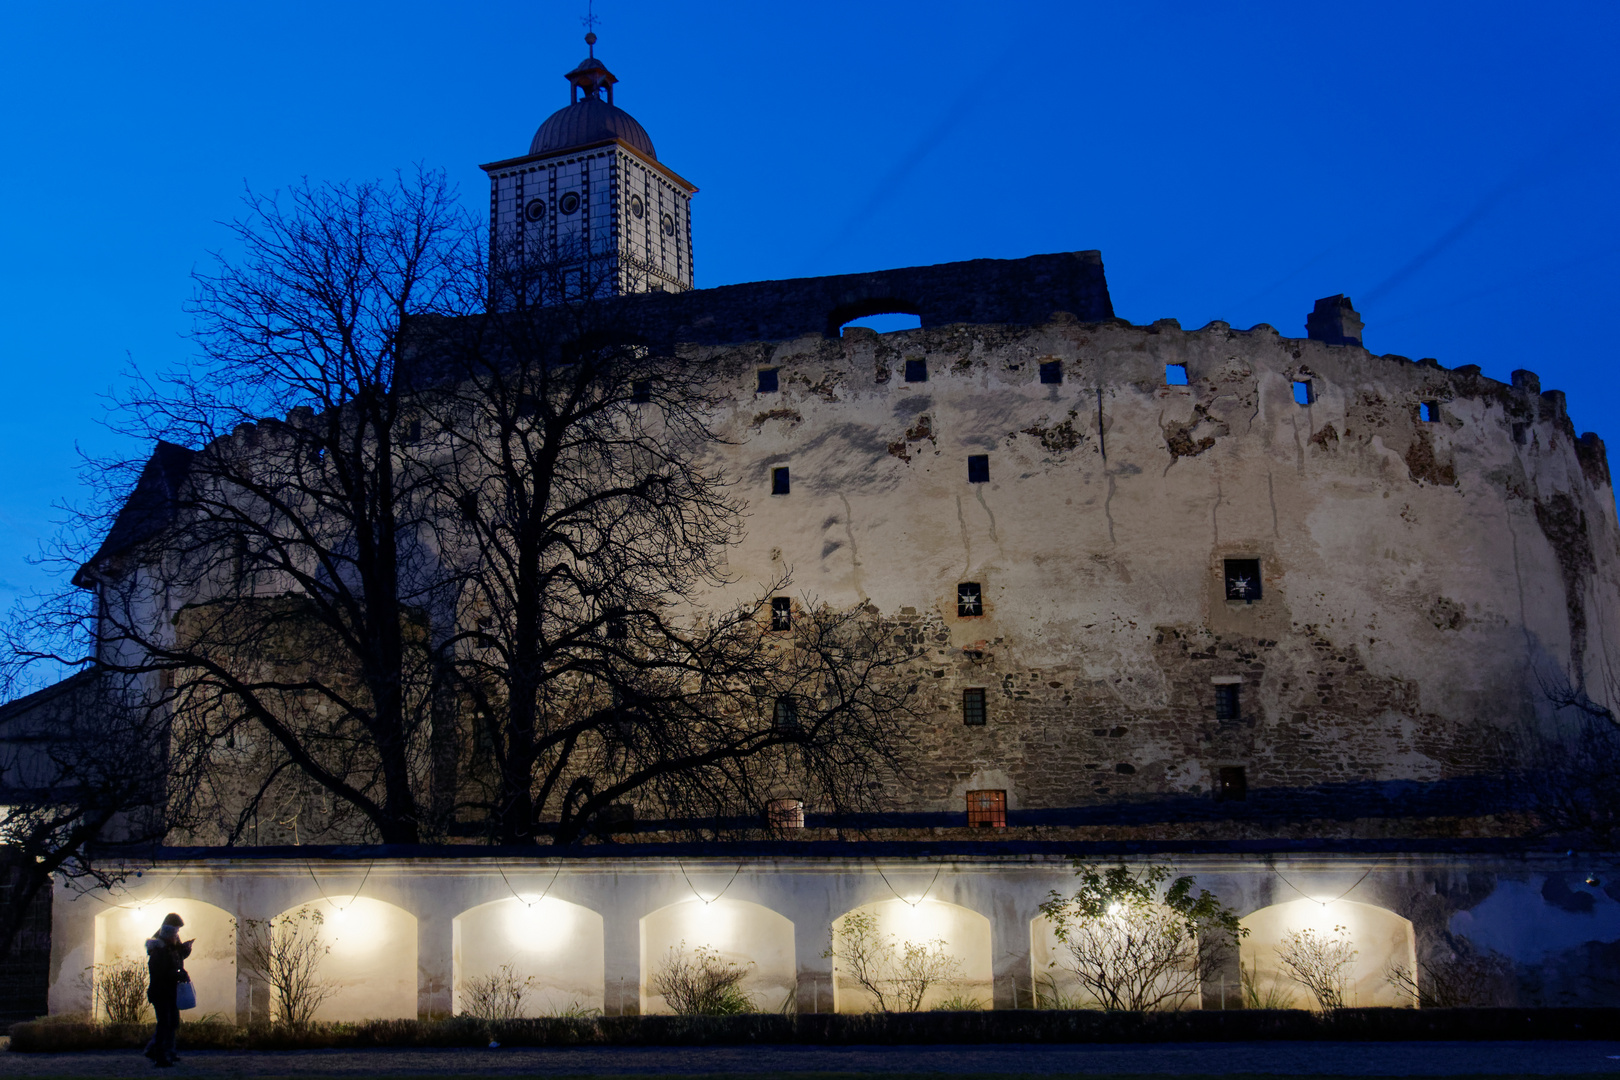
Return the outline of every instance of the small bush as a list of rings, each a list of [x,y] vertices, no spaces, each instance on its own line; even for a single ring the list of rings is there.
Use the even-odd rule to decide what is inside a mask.
[[[533,984],[533,976],[519,977],[511,964],[503,964],[494,973],[465,980],[462,987],[462,1014],[486,1021],[517,1019],[523,1015],[523,1002]]]
[[[1353,946],[1346,927],[1336,925],[1330,934],[1320,934],[1310,928],[1286,934],[1277,949],[1278,960],[1293,980],[1306,988],[1315,1000],[1320,1011],[1326,1013],[1343,1009],[1348,969],[1353,963],[1358,951]]]
[[[684,940],[678,948],[672,947],[662,966],[652,977],[651,984],[675,1013],[684,1016],[727,1016],[756,1011],[751,998],[739,986],[752,964],[745,967],[722,959],[718,951],[703,945],[688,952]]]
[[[135,960],[123,960],[94,966],[92,981],[95,1005],[92,1013],[103,1017],[111,1024],[134,1024],[144,1022],[151,1014],[146,995],[148,984],[148,973],[145,965]]]
[[[954,995],[941,1001],[934,1006],[934,1011],[951,1012],[968,1012],[985,1011],[985,1005],[977,998],[965,995]]]

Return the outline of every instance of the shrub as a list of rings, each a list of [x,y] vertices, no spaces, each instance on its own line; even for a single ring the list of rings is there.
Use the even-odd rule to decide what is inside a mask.
[[[146,996],[148,981],[147,966],[135,960],[122,960],[94,966],[92,975],[93,1001],[92,1016],[102,1016],[111,1024],[136,1024],[144,1022],[151,1013]]]
[[[960,961],[948,952],[946,942],[939,938],[925,942],[899,941],[893,934],[886,937],[878,933],[876,916],[868,912],[853,912],[844,916],[830,932],[830,945],[823,955],[834,958],[853,981],[871,994],[880,1012],[918,1012],[930,986],[955,984],[960,974]]]
[[[462,988],[462,1014],[486,1021],[517,1019],[523,1015],[523,1002],[533,984],[533,976],[519,977],[511,964],[503,964],[493,973],[464,980]]]
[[[1344,1009],[1347,972],[1357,953],[1348,936],[1347,928],[1336,925],[1330,934],[1320,934],[1312,929],[1289,932],[1277,949],[1278,960],[1293,980],[1306,988],[1315,1000],[1320,1011],[1326,1013]]]
[[[1240,965],[1240,975],[1244,1005],[1248,1009],[1289,1009],[1293,1007],[1293,994],[1284,986],[1280,986],[1275,974],[1263,990],[1260,985],[1257,962],[1253,962],[1247,967]]]
[[[1103,1009],[1135,1011],[1184,1007],[1214,971],[1224,951],[1247,933],[1236,915],[1205,889],[1194,896],[1195,879],[1182,875],[1160,893],[1172,870],[1155,865],[1136,872],[1123,864],[1106,870],[1078,863],[1079,888],[1068,898],[1054,891],[1041,908],[1068,955],[1064,966]]]
[[[688,951],[684,940],[678,948],[672,947],[662,965],[651,979],[651,984],[675,1013],[684,1016],[725,1016],[756,1011],[751,998],[739,986],[752,964],[745,966],[723,960],[717,950],[704,946]]]
[[[1512,962],[1496,952],[1479,953],[1456,951],[1419,963],[1417,971],[1399,963],[1391,963],[1385,970],[1385,980],[1398,991],[1411,997],[1420,1008],[1488,1007],[1510,1005],[1516,996],[1517,981]]]

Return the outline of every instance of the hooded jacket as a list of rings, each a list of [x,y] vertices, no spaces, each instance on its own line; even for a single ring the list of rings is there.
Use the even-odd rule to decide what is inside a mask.
[[[184,960],[190,955],[192,943],[179,941],[177,931],[173,933],[172,939],[165,939],[161,930],[158,934],[146,940],[145,945],[148,958],[149,985],[147,995],[148,1001],[154,1003],[175,1001],[177,984],[190,980],[184,968]]]

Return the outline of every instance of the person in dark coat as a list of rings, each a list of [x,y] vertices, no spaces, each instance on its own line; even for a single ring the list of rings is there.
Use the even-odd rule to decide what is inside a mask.
[[[174,1051],[179,1022],[177,991],[180,983],[190,981],[184,967],[184,960],[190,956],[194,940],[181,941],[178,935],[184,921],[177,913],[169,913],[157,933],[145,942],[148,958],[149,986],[147,996],[154,1009],[156,1024],[154,1035],[147,1045],[145,1053],[157,1067],[170,1067],[179,1060]]]

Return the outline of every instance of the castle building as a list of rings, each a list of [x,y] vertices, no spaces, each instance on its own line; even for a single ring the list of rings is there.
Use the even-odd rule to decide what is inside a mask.
[[[53,912],[51,1011],[90,1009],[78,972],[135,953],[155,911],[178,910],[206,944],[192,964],[206,1011],[262,1018],[269,990],[246,975],[229,923],[317,906],[336,929],[329,969],[340,985],[322,1018],[439,1015],[465,1007],[467,981],[509,962],[538,981],[532,1009],[599,1008],[610,1014],[668,1011],[652,977],[668,950],[701,943],[751,970],[744,986],[760,1008],[860,1012],[873,1001],[826,953],[829,933],[858,911],[901,941],[945,941],[958,966],[927,1003],[963,996],[1003,1009],[1048,1006],[1076,994],[1041,901],[1072,884],[1072,861],[1173,866],[1240,912],[1251,935],[1184,1006],[1242,1007],[1240,965],[1290,992],[1276,957],[1291,933],[1349,933],[1358,953],[1344,977],[1351,1003],[1414,1005],[1413,993],[1387,977],[1471,962],[1501,1003],[1616,1003],[1606,972],[1620,944],[1620,894],[1599,854],[1548,842],[1513,789],[1514,747],[1569,720],[1559,686],[1613,710],[1620,621],[1620,523],[1603,443],[1572,428],[1563,396],[1523,369],[1502,384],[1476,368],[1371,352],[1350,298],[1318,300],[1301,337],[1267,326],[1132,324],[1114,316],[1099,252],[1087,251],[695,290],[689,183],[658,160],[646,130],[613,103],[615,78],[598,59],[592,54],[567,75],[572,100],[542,124],[525,156],[490,163],[492,258],[571,266],[652,351],[717,372],[727,388],[715,412],[718,462],[749,503],[746,532],[710,602],[720,609],[791,570],[793,586],[772,599],[786,626],[806,604],[866,605],[921,651],[910,764],[892,812],[856,840],[819,829],[816,809],[783,789],[771,811],[781,839],[728,844],[621,842],[574,849],[277,845],[164,849],[142,879],[105,898],[58,891]],[[149,519],[185,473],[184,451],[162,450],[98,560],[115,565],[119,530]],[[846,324],[891,311],[916,315],[921,328],[882,334]],[[419,355],[401,375],[429,386],[436,358]],[[495,295],[493,308],[571,299]]]

